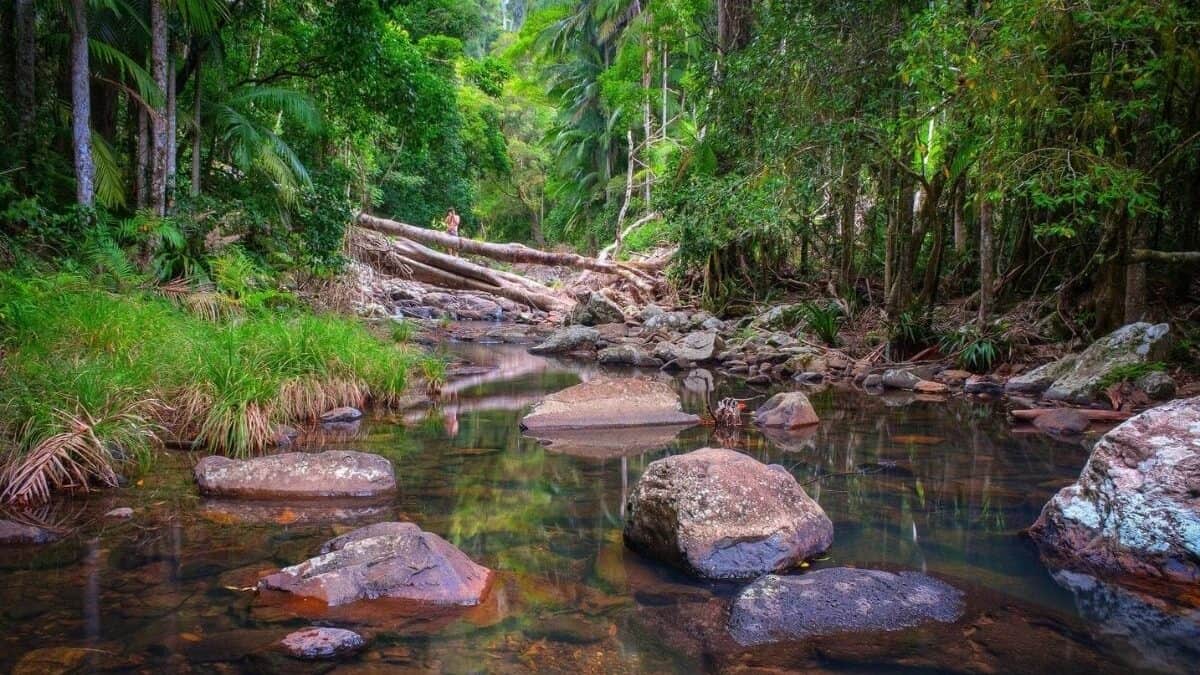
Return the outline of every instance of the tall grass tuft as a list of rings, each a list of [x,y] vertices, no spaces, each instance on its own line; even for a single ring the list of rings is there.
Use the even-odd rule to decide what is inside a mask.
[[[402,400],[409,386],[408,373],[421,357],[415,350],[375,336],[354,320],[284,308],[199,311],[180,298],[190,295],[182,287],[112,294],[80,276],[61,274],[34,279],[0,272],[0,502],[34,503],[45,500],[53,489],[86,489],[91,485],[112,485],[123,472],[145,466],[162,436],[230,455],[243,456],[271,447],[278,423],[310,421],[329,408],[345,405],[388,404]],[[224,283],[236,287],[246,275],[235,260]]]

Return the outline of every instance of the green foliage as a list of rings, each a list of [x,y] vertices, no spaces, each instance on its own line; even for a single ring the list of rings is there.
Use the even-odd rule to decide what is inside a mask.
[[[967,326],[942,336],[938,342],[939,348],[943,354],[954,356],[958,365],[964,369],[976,373],[985,373],[990,371],[1000,362],[1011,357],[1011,345],[1004,337],[1002,330],[992,330],[982,333],[974,326]]]
[[[273,443],[275,424],[310,419],[336,405],[361,405],[369,399],[385,405],[401,398],[408,389],[408,370],[418,357],[407,349],[380,340],[354,321],[296,311],[254,311],[241,320],[211,322],[182,311],[155,294],[113,294],[78,275],[62,274],[33,277],[0,274],[0,342],[5,352],[5,377],[0,384],[0,436],[12,448],[4,459],[4,467],[17,466],[48,439],[70,431],[68,420],[92,420],[86,424],[111,451],[112,467],[143,464],[158,424],[170,438],[188,439],[217,451],[240,455],[261,450]],[[243,293],[252,293],[254,271],[241,254],[229,253],[213,265],[219,283]],[[101,466],[93,477],[105,475]]]
[[[391,331],[391,337],[396,343],[403,344],[408,344],[412,339],[414,332],[413,324],[408,319],[401,319],[393,323]]]
[[[1146,362],[1142,363],[1132,363],[1120,365],[1112,369],[1101,378],[1098,387],[1102,390],[1116,384],[1127,382],[1133,382],[1145,375],[1152,372],[1166,372],[1168,368],[1167,364],[1160,362]]]
[[[838,341],[838,334],[845,318],[838,306],[831,304],[824,306],[813,303],[806,303],[801,307],[808,329],[826,344],[834,347]]]
[[[915,308],[898,313],[888,324],[888,341],[890,345],[904,352],[913,352],[931,345],[937,341],[938,335],[933,325],[932,318],[928,312],[919,308]]]

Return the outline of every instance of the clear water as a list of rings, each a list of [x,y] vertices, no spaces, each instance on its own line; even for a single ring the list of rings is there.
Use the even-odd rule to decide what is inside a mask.
[[[710,428],[695,427],[676,438],[627,443],[580,457],[545,448],[519,432],[521,411],[540,396],[595,375],[596,368],[530,357],[520,347],[461,345],[454,349],[499,369],[462,384],[443,408],[373,419],[352,437],[331,437],[318,443],[379,453],[395,462],[400,489],[395,499],[365,508],[342,504],[316,511],[295,504],[249,508],[197,498],[189,473],[196,456],[174,452],[140,485],[52,505],[37,516],[70,529],[63,542],[0,551],[0,671],[21,663],[27,672],[52,672],[57,664],[87,670],[134,672],[678,672],[723,671],[1000,672],[1190,670],[1196,661],[1200,621],[1194,610],[1103,587],[1072,591],[1051,577],[1022,533],[1054,491],[1077,477],[1088,449],[1010,430],[1000,410],[980,403],[875,397],[836,388],[811,395],[822,421],[815,434],[765,437],[750,429],[717,438]],[[967,591],[967,612],[959,623],[890,633],[833,636],[794,644],[744,649],[731,642],[722,625],[736,585],[698,583],[623,549],[620,537],[625,496],[647,464],[661,456],[708,445],[732,446],[792,471],[835,522],[835,546],[812,567],[845,565],[925,571]],[[360,523],[405,518],[445,537],[500,574],[485,604],[465,611],[429,611],[377,606],[332,610],[267,602],[249,590],[264,572],[308,558],[327,539]],[[284,634],[313,622],[355,628],[373,640],[368,651],[336,664],[292,661],[271,648]],[[699,412],[712,397],[762,393],[696,375],[674,379],[687,408]],[[115,506],[133,506],[137,513],[131,521],[104,520],[102,513]]]

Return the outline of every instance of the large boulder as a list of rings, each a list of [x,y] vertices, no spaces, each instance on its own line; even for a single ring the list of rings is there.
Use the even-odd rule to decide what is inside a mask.
[[[1200,580],[1200,436],[1200,397],[1175,401],[1144,412],[1110,431],[1097,443],[1077,482],[1059,491],[1044,508],[1030,532],[1048,564],[1103,575],[1140,575],[1194,583]]]
[[[1013,393],[1042,394],[1046,399],[1067,401],[1074,403],[1090,403],[1101,393],[1102,385],[1119,368],[1160,361],[1167,357],[1170,344],[1169,325],[1139,322],[1126,325],[1098,340],[1078,355],[1071,355],[1010,380],[1005,389]]]
[[[782,392],[774,395],[755,411],[755,421],[757,425],[765,427],[793,429],[816,424],[820,421],[806,395],[801,392]]]
[[[654,356],[664,361],[669,361],[681,359],[694,363],[700,363],[712,360],[723,347],[723,342],[717,333],[706,331],[695,331],[688,334],[676,342],[662,342],[656,348]]]
[[[660,425],[693,425],[699,422],[698,416],[683,412],[679,398],[673,389],[665,383],[642,377],[619,378],[601,377],[548,395],[533,407],[530,413],[522,419],[522,427],[537,436],[539,432],[574,429]]]
[[[685,311],[675,311],[671,312],[662,312],[654,313],[643,319],[644,328],[649,331],[661,329],[683,329],[690,325],[691,321],[691,315]]]
[[[667,457],[650,463],[628,498],[623,536],[627,545],[635,551],[676,566],[696,576],[715,579],[746,579],[789,568],[827,549],[832,543],[833,525],[819,505],[810,498],[787,470],[777,465],[768,466],[747,455],[729,449],[705,448],[685,454]]]
[[[579,301],[571,311],[568,318],[568,323],[576,325],[593,326],[612,323],[623,323],[625,319],[620,307],[603,295],[597,292],[591,292],[583,299]]]
[[[883,571],[839,567],[820,570],[797,576],[765,575],[744,589],[736,597],[730,616],[729,631],[738,643],[747,646],[851,632],[903,630],[934,621],[949,623],[957,620],[964,610],[963,593],[941,581],[917,572],[892,573]]]
[[[293,452],[241,460],[218,456],[205,457],[197,463],[193,473],[203,495],[251,499],[341,497],[372,497],[394,492],[396,488],[393,466],[388,459],[374,454],[339,450],[316,453]]]
[[[477,605],[487,589],[493,576],[491,570],[475,563],[461,551],[437,535],[423,531],[413,523],[383,522],[355,530],[326,542],[317,556],[264,578],[259,582],[259,588],[282,591],[320,600],[332,607],[356,601],[384,598],[403,599],[441,605]]]
[[[594,349],[601,335],[595,328],[583,326],[570,326],[556,331],[550,335],[541,343],[532,347],[528,351],[535,354],[562,354],[577,351]]]

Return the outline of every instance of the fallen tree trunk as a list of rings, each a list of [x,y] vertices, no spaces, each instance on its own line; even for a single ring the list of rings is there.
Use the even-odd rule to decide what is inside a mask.
[[[382,233],[424,243],[438,245],[454,251],[486,257],[497,261],[571,267],[621,276],[640,289],[647,291],[651,290],[654,279],[650,274],[633,266],[599,260],[570,253],[549,252],[531,248],[517,243],[501,244],[478,241],[369,215],[365,213],[359,213],[355,221],[359,226]]]
[[[506,273],[500,273],[464,259],[443,254],[408,240],[392,240],[369,231],[352,229],[350,243],[352,253],[363,262],[393,275],[453,290],[482,291],[545,311],[568,311],[574,304],[556,294],[553,290],[529,279]]]
[[[1130,258],[1131,263],[1159,262],[1171,264],[1195,264],[1200,263],[1200,251],[1162,251],[1147,249],[1134,249]]]
[[[1133,417],[1132,413],[1120,411],[1083,408],[1072,408],[1090,421],[1099,422],[1121,422]],[[1034,409],[1021,409],[1009,411],[1013,418],[1017,420],[1033,422],[1039,416],[1062,408],[1038,408]]]

